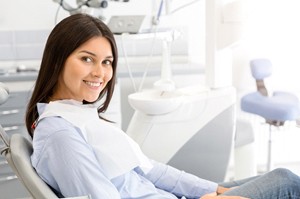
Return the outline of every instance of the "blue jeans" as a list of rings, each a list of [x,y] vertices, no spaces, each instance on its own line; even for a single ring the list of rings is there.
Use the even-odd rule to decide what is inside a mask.
[[[246,180],[241,180],[230,182],[220,183],[221,186],[230,187],[239,186],[223,194],[229,196],[242,196],[247,197],[253,199],[300,199],[300,177],[296,175],[289,170],[280,168],[281,169],[276,169],[263,175],[245,179]]]

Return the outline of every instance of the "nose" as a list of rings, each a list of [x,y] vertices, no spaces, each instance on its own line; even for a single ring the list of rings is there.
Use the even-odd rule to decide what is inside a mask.
[[[99,64],[95,65],[94,69],[93,67],[92,75],[95,77],[101,78],[104,77],[105,73],[104,75],[105,71],[104,68],[100,62]]]

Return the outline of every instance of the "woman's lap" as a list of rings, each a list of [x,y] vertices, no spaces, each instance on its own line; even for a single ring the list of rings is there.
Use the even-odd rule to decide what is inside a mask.
[[[222,195],[235,195],[242,196],[254,199],[271,199],[275,198],[280,199],[293,199],[300,198],[300,177],[296,175],[290,171],[286,169],[276,169],[272,171],[263,175],[232,182],[224,183],[220,183],[221,186],[228,187],[233,187],[238,186]]]

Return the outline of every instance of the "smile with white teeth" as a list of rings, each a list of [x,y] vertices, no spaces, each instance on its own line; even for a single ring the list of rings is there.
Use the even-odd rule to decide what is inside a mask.
[[[84,81],[85,83],[91,86],[96,87],[100,86],[102,84],[99,82],[92,82]]]

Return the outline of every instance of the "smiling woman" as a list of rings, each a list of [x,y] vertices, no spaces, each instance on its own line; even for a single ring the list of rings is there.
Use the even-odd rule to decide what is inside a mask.
[[[26,117],[26,123],[28,132],[33,136],[31,126],[37,121],[38,115],[36,103],[49,103],[51,99],[55,100],[62,99],[71,99],[75,94],[75,99],[89,103],[95,102],[105,96],[104,103],[98,109],[99,113],[106,110],[113,94],[116,77],[115,73],[117,64],[118,53],[116,43],[113,35],[107,26],[102,22],[95,18],[85,15],[78,14],[70,17],[66,20],[62,20],[52,31],[47,41],[35,87],[31,98],[28,105]],[[88,92],[83,92],[83,88],[87,89],[90,88]],[[106,48],[98,48],[103,45]],[[100,83],[99,87],[94,86]],[[80,93],[74,94],[75,91]],[[77,21],[78,25],[74,25]],[[83,29],[83,23],[85,28]]]

